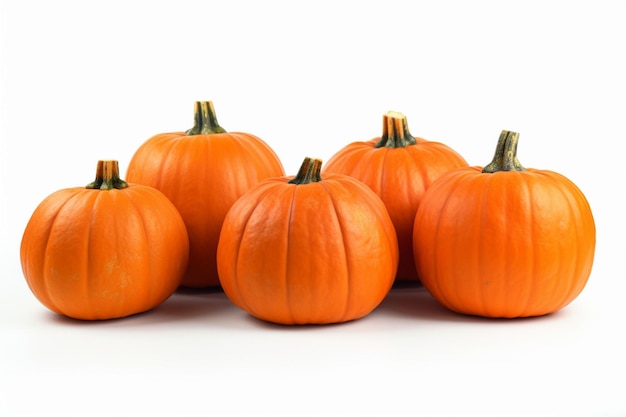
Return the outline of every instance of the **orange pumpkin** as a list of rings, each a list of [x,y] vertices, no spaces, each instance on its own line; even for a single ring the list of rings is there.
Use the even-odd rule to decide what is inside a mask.
[[[321,163],[319,159],[306,158],[296,177],[278,177],[266,180],[240,198],[232,207],[225,218],[218,246],[218,269],[223,291],[233,303],[253,316],[266,321],[283,324],[322,324],[343,322],[360,318],[371,312],[386,296],[393,283],[398,261],[398,246],[393,225],[381,199],[362,183],[346,175],[330,174],[320,177]]]
[[[339,173],[349,175],[365,183],[384,201],[396,229],[400,251],[400,258],[397,279],[411,281],[419,280],[414,263],[412,242],[414,218],[424,192],[432,182],[451,169],[468,166],[464,158],[451,148],[441,143],[411,136],[406,117],[399,112],[389,112],[383,116],[383,128],[381,136],[368,141],[351,143],[332,156],[324,168],[324,173]]]
[[[190,254],[188,268],[182,281],[183,286],[200,288],[219,285],[216,263],[216,249],[222,222],[230,206],[246,191],[265,178],[284,175],[283,166],[274,151],[261,139],[251,134],[235,132],[228,133],[218,124],[212,102],[195,102],[195,124],[189,131],[158,134],[144,142],[133,156],[129,164],[126,177],[129,182],[145,184],[159,189],[172,201],[182,215],[188,230],[190,243]]]
[[[20,249],[21,265],[28,285],[35,296],[41,303],[54,312],[74,318],[88,320],[119,318],[152,309],[170,297],[178,286],[186,267],[188,252],[188,237],[182,218],[171,202],[158,190],[143,185],[129,184],[119,179],[118,161],[99,161],[95,181],[87,186],[62,189],[50,195],[40,203],[30,218],[23,235]]]
[[[582,192],[569,179],[553,171],[525,168],[519,162],[516,156],[518,133],[502,131],[493,161],[484,168],[472,167],[452,171],[433,184],[425,193],[415,219],[414,247],[416,264],[424,286],[442,304],[450,310],[471,315],[506,318],[543,315],[554,312],[564,307],[577,297],[586,284],[591,272],[596,242],[594,221],[590,207]]]

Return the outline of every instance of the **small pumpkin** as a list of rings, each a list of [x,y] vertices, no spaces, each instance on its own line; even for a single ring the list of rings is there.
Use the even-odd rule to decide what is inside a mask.
[[[442,143],[428,140],[411,135],[406,116],[398,112],[389,112],[383,116],[382,136],[366,141],[360,141],[349,144],[332,156],[324,168],[324,173],[340,173],[354,177],[368,185],[385,203],[396,229],[400,251],[400,257],[397,280],[415,281],[419,280],[414,261],[412,242],[414,218],[424,192],[432,182],[451,169],[469,166],[464,158],[450,147]]]
[[[337,174],[320,175],[322,161],[306,157],[296,177],[277,177],[266,180],[242,196],[230,209],[224,221],[217,252],[219,277],[224,292],[233,303],[253,316],[265,321],[287,325],[339,323],[360,318],[370,313],[385,297],[393,284],[398,262],[397,238],[389,215],[380,198],[362,183],[348,176]]]
[[[479,316],[508,318],[545,315],[560,310],[576,298],[586,285],[592,269],[596,240],[594,219],[588,202],[579,188],[566,177],[556,172],[523,167],[517,157],[518,133],[504,130],[500,136],[493,161],[485,167],[471,167],[454,170],[433,183],[425,193],[415,218],[414,246],[416,265],[425,288],[444,306],[456,312]]]
[[[234,132],[229,133],[218,124],[212,101],[200,101],[195,103],[195,125],[187,131],[157,134],[146,141],[137,149],[129,163],[126,177],[128,181],[149,185],[162,191],[174,204],[182,215],[188,230],[190,243],[190,254],[188,268],[180,285],[199,288],[219,285],[216,263],[216,249],[222,222],[230,206],[246,191],[265,178],[284,175],[283,167],[278,157],[268,144],[256,136],[248,133]]]
[[[188,255],[188,237],[182,217],[166,196],[154,188],[125,182],[119,176],[118,162],[113,160],[98,161],[96,180],[85,187],[66,188],[53,193],[43,200],[35,210],[25,228],[20,247],[21,267],[30,290],[43,305],[56,313],[77,319],[90,320],[118,318],[150,310],[169,298],[179,285],[186,267]]]

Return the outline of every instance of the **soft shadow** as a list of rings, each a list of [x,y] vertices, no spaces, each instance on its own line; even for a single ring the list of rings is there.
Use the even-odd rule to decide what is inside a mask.
[[[445,308],[430,295],[424,286],[419,283],[411,282],[396,282],[386,297],[376,311],[377,314],[382,314],[394,316],[400,318],[429,320],[448,321],[467,321],[469,318],[451,311]]]
[[[324,331],[330,329],[340,327],[350,327],[350,326],[365,320],[367,317],[336,323],[312,324],[283,324],[266,321],[253,316],[247,313],[245,318],[247,323],[248,324],[258,328],[277,331],[300,332]]]
[[[441,304],[428,292],[424,286],[418,283],[407,283],[401,282],[395,284],[385,299],[377,309],[380,313],[401,318],[434,321],[440,321],[466,323],[496,323],[527,322],[534,321],[549,320],[560,317],[564,314],[562,310],[544,316],[513,318],[492,318],[476,316],[458,313],[448,309]]]
[[[238,308],[233,305],[220,288],[193,289],[189,288],[179,288],[175,293],[157,307],[147,311],[120,318],[101,320],[80,320],[50,312],[48,318],[52,321],[60,324],[74,326],[94,326],[105,327],[109,326],[157,324],[170,322],[193,321],[204,320],[227,314],[229,310],[234,310]]]
[[[153,311],[168,321],[191,320],[225,314],[227,311],[238,309],[226,296],[221,288],[191,289],[193,288],[180,288],[167,300]]]
[[[274,323],[259,319],[240,309],[229,300],[220,287],[202,289],[180,288],[168,299],[152,310],[116,319],[100,320],[80,320],[64,316],[48,311],[46,318],[52,322],[67,326],[120,327],[142,325],[156,325],[175,322],[201,322],[216,326],[235,328],[247,328],[251,327],[279,331],[319,331],[340,326],[349,327],[376,315],[384,315],[396,320],[406,320],[467,323],[525,323],[560,318],[567,314],[562,310],[543,316],[510,319],[504,318],[489,318],[456,313],[442,306],[420,283],[410,282],[397,282],[380,305],[366,317],[341,323],[289,325]]]

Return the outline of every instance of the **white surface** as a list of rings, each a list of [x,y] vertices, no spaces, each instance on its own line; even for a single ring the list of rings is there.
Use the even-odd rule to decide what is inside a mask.
[[[624,1],[435,2],[399,1],[229,2],[101,2],[4,0],[1,6],[1,124],[2,269],[0,290],[0,416],[351,416],[556,416],[615,417],[626,415],[624,240],[625,34]],[[190,128],[195,100],[213,100],[220,123],[228,130],[256,133],[278,152],[288,173],[294,174],[305,155],[326,159],[346,143],[380,135],[382,114],[392,109],[406,113],[412,134],[449,144],[475,166],[489,163],[501,129],[520,131],[519,158],[525,166],[556,170],[572,179],[588,197],[596,219],[598,244],[592,277],[582,294],[564,310],[548,317],[522,320],[485,320],[456,315],[443,310],[422,288],[395,288],[377,310],[360,321],[335,326],[288,328],[263,324],[235,308],[220,292],[179,292],[153,312],[122,320],[88,324],[60,318],[39,305],[27,288],[19,265],[19,242],[27,220],[38,203],[53,190],[91,182],[97,159],[118,158],[123,174],[134,149],[153,134]]]

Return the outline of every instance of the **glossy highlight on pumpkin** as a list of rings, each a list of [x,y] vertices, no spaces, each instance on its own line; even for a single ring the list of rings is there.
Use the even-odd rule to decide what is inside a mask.
[[[284,175],[283,167],[278,157],[268,144],[252,134],[239,132],[227,132],[218,124],[212,101],[195,102],[194,126],[186,132],[177,132],[157,134],[142,144],[137,150],[130,161],[126,177],[128,181],[149,185],[162,191],[174,204],[182,215],[188,230],[190,242],[190,254],[188,268],[180,285],[199,288],[219,285],[216,262],[216,253],[220,230],[227,211],[241,195],[265,178]]]
[[[296,177],[277,177],[266,180],[242,196],[232,207],[225,218],[218,246],[218,270],[223,291],[233,303],[253,316],[265,321],[287,325],[339,323],[364,317],[380,304],[393,284],[398,262],[398,248],[394,227],[382,201],[364,184],[348,176],[337,174],[320,175],[321,160],[306,158]]]
[[[478,316],[508,318],[545,315],[560,310],[574,300],[584,288],[591,273],[596,243],[594,219],[588,202],[578,187],[564,176],[556,172],[522,167],[516,156],[518,133],[503,131],[499,140],[494,160],[484,168],[478,167],[461,168],[445,175],[427,190],[415,218],[414,246],[416,265],[425,287],[442,305],[456,312]]]
[[[21,241],[20,256],[23,273],[30,289],[41,303],[56,313],[83,320],[97,320],[119,318],[149,310],[164,302],[179,286],[187,264],[189,245],[185,225],[174,205],[158,190],[142,185],[128,183],[120,179],[117,161],[99,161],[96,180],[85,187],[76,187],[59,190],[45,198],[35,210],[26,227]]]

